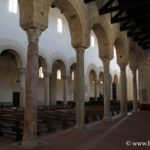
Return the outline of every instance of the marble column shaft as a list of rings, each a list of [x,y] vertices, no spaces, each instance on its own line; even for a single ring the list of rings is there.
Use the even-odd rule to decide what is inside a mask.
[[[26,95],[25,100],[24,119],[24,130],[23,141],[23,145],[31,145],[37,141],[37,111],[38,93],[38,82],[39,78],[38,61],[38,40],[41,33],[41,30],[34,28],[35,29],[30,28],[32,29],[27,29],[26,32],[28,36],[28,45],[27,60],[26,85]]]
[[[64,105],[67,105],[67,101],[68,87],[68,77],[66,76],[65,75],[63,79],[64,81],[63,94]]]
[[[107,121],[111,120],[111,116],[110,105],[110,90],[111,92],[110,87],[110,83],[111,85],[110,80],[110,76],[109,69],[110,61],[109,59],[105,59],[103,60],[104,70],[104,119]]]
[[[50,99],[50,95],[49,97],[50,93],[49,95],[50,90],[49,92],[50,88],[50,85],[49,80],[50,74],[47,72],[44,73],[45,83],[45,105],[48,106],[49,106],[50,102],[49,103]]]
[[[73,86],[73,101],[76,102],[76,97],[75,99],[76,93],[76,79],[77,81],[76,76],[76,71],[74,71],[74,75]]]
[[[132,71],[133,75],[133,110],[135,113],[138,109],[137,95],[137,80],[136,73],[137,69],[133,69]]]
[[[84,128],[84,106],[85,108],[84,103],[85,98],[84,85],[84,51],[85,51],[83,47],[79,47],[77,48],[76,49],[76,53],[77,61],[76,68],[75,87],[75,93],[76,109],[76,128],[80,129]]]
[[[19,68],[20,82],[20,103],[21,107],[24,107],[25,103],[25,75],[26,77],[25,72],[25,68]]]
[[[94,90],[95,100],[97,100],[97,89],[98,81],[95,80],[94,85]]]
[[[120,86],[121,92],[120,99],[121,115],[126,116],[127,114],[127,85],[126,70],[126,64],[119,64],[121,72],[120,80],[121,88]]]

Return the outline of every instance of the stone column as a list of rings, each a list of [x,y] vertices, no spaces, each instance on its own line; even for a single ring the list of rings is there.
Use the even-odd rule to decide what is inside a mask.
[[[112,85],[113,83],[111,79],[110,82],[110,100],[113,100],[113,94]],[[111,78],[111,73],[110,76]]]
[[[104,70],[104,120],[109,121],[111,121],[112,117],[111,119],[112,114],[111,116],[110,105],[110,83],[111,85],[110,80],[110,75],[109,70],[110,60],[108,59],[103,59],[102,62],[103,60]]]
[[[137,112],[138,108],[137,94],[137,79],[136,75],[137,69],[132,69],[133,79],[133,112]]]
[[[77,60],[76,69],[75,86],[75,94],[76,110],[76,129],[83,129],[84,127],[84,106],[85,108],[84,103],[85,98],[84,83],[84,50],[85,52],[84,47],[77,47],[76,50],[76,54]]]
[[[53,76],[52,78],[53,74],[51,72],[49,78],[49,84],[50,82],[49,86],[49,90],[50,90],[49,94],[50,102],[49,100],[49,105],[52,105],[53,97],[52,88],[53,90],[52,86],[53,82],[52,83]]]
[[[56,82],[57,78],[56,80],[56,73],[55,75],[52,71],[52,73],[50,73],[50,105],[56,105],[56,88],[57,80]]]
[[[27,62],[26,87],[26,91],[24,115],[24,129],[23,140],[22,145],[25,147],[32,147],[37,145],[37,111],[38,93],[38,79],[39,81],[38,72],[38,40],[41,33],[41,30],[36,28],[30,28],[26,30],[26,32],[28,36],[28,45]]]
[[[67,105],[67,98],[68,89],[68,85],[67,81],[68,83],[67,76],[64,76],[63,79],[64,81],[63,94],[64,105]]]
[[[49,90],[50,89],[49,86],[49,80],[50,74],[47,72],[44,73],[45,85],[45,91],[44,89],[45,93],[45,105],[48,106],[49,106],[50,103],[48,102],[50,101]]]
[[[121,114],[123,117],[127,115],[127,85],[126,72],[126,68],[127,64],[119,64],[121,72],[120,79],[120,83],[121,87],[120,88],[121,92],[120,96],[120,100]]]
[[[94,85],[94,89],[95,101],[97,101],[97,88],[98,82],[99,81],[95,80]]]
[[[76,102],[76,93],[75,95],[76,91],[76,80],[77,82],[76,76],[76,72],[75,70],[74,74],[73,87],[73,101]]]
[[[19,68],[20,82],[20,106],[23,107],[24,107],[25,103],[25,68]]]

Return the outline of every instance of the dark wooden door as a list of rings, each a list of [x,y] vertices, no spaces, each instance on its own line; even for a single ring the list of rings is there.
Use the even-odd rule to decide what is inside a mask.
[[[113,100],[116,100],[117,98],[117,87],[116,83],[113,83],[112,86],[112,90]]]
[[[18,92],[13,92],[13,107],[20,107],[20,93]]]

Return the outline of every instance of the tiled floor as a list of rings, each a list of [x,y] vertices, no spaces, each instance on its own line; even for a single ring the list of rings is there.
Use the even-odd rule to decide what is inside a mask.
[[[39,140],[42,140],[44,144],[40,146],[33,149],[31,150],[131,150],[150,150],[150,144],[149,142],[149,146],[132,146],[132,142],[144,142],[149,140],[150,143],[150,112],[139,112],[137,113],[132,115],[122,120],[118,119],[108,123],[103,121],[96,123],[92,125],[88,125],[87,128],[82,131],[69,130],[54,134],[44,136]],[[13,141],[9,139],[6,139],[0,138],[0,150],[20,150],[21,148],[17,146],[14,146]],[[131,146],[127,146],[126,143],[129,145]]]

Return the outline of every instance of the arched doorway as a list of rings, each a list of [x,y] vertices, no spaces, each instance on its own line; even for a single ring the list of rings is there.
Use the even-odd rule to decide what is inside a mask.
[[[95,79],[97,79],[95,70],[91,70],[89,74],[89,93],[90,101],[96,101],[97,99],[97,80]]]
[[[7,50],[2,51],[2,53],[0,55],[0,68],[1,72],[0,77],[0,97],[0,102],[7,105],[7,104],[14,107],[19,107],[23,105],[23,100],[21,96],[22,95],[21,86],[20,87],[22,80],[21,82],[20,78],[21,80],[20,75],[22,63],[20,55],[14,50],[7,49]]]
[[[60,60],[56,60],[53,64],[53,82],[52,84],[54,92],[54,100],[57,101],[53,103],[55,103],[63,105],[63,104],[67,103],[65,89],[65,83],[66,71],[65,64]]]
[[[112,96],[113,100],[117,100],[117,92],[118,80],[118,76],[116,75],[114,75],[114,77],[112,85]]]

